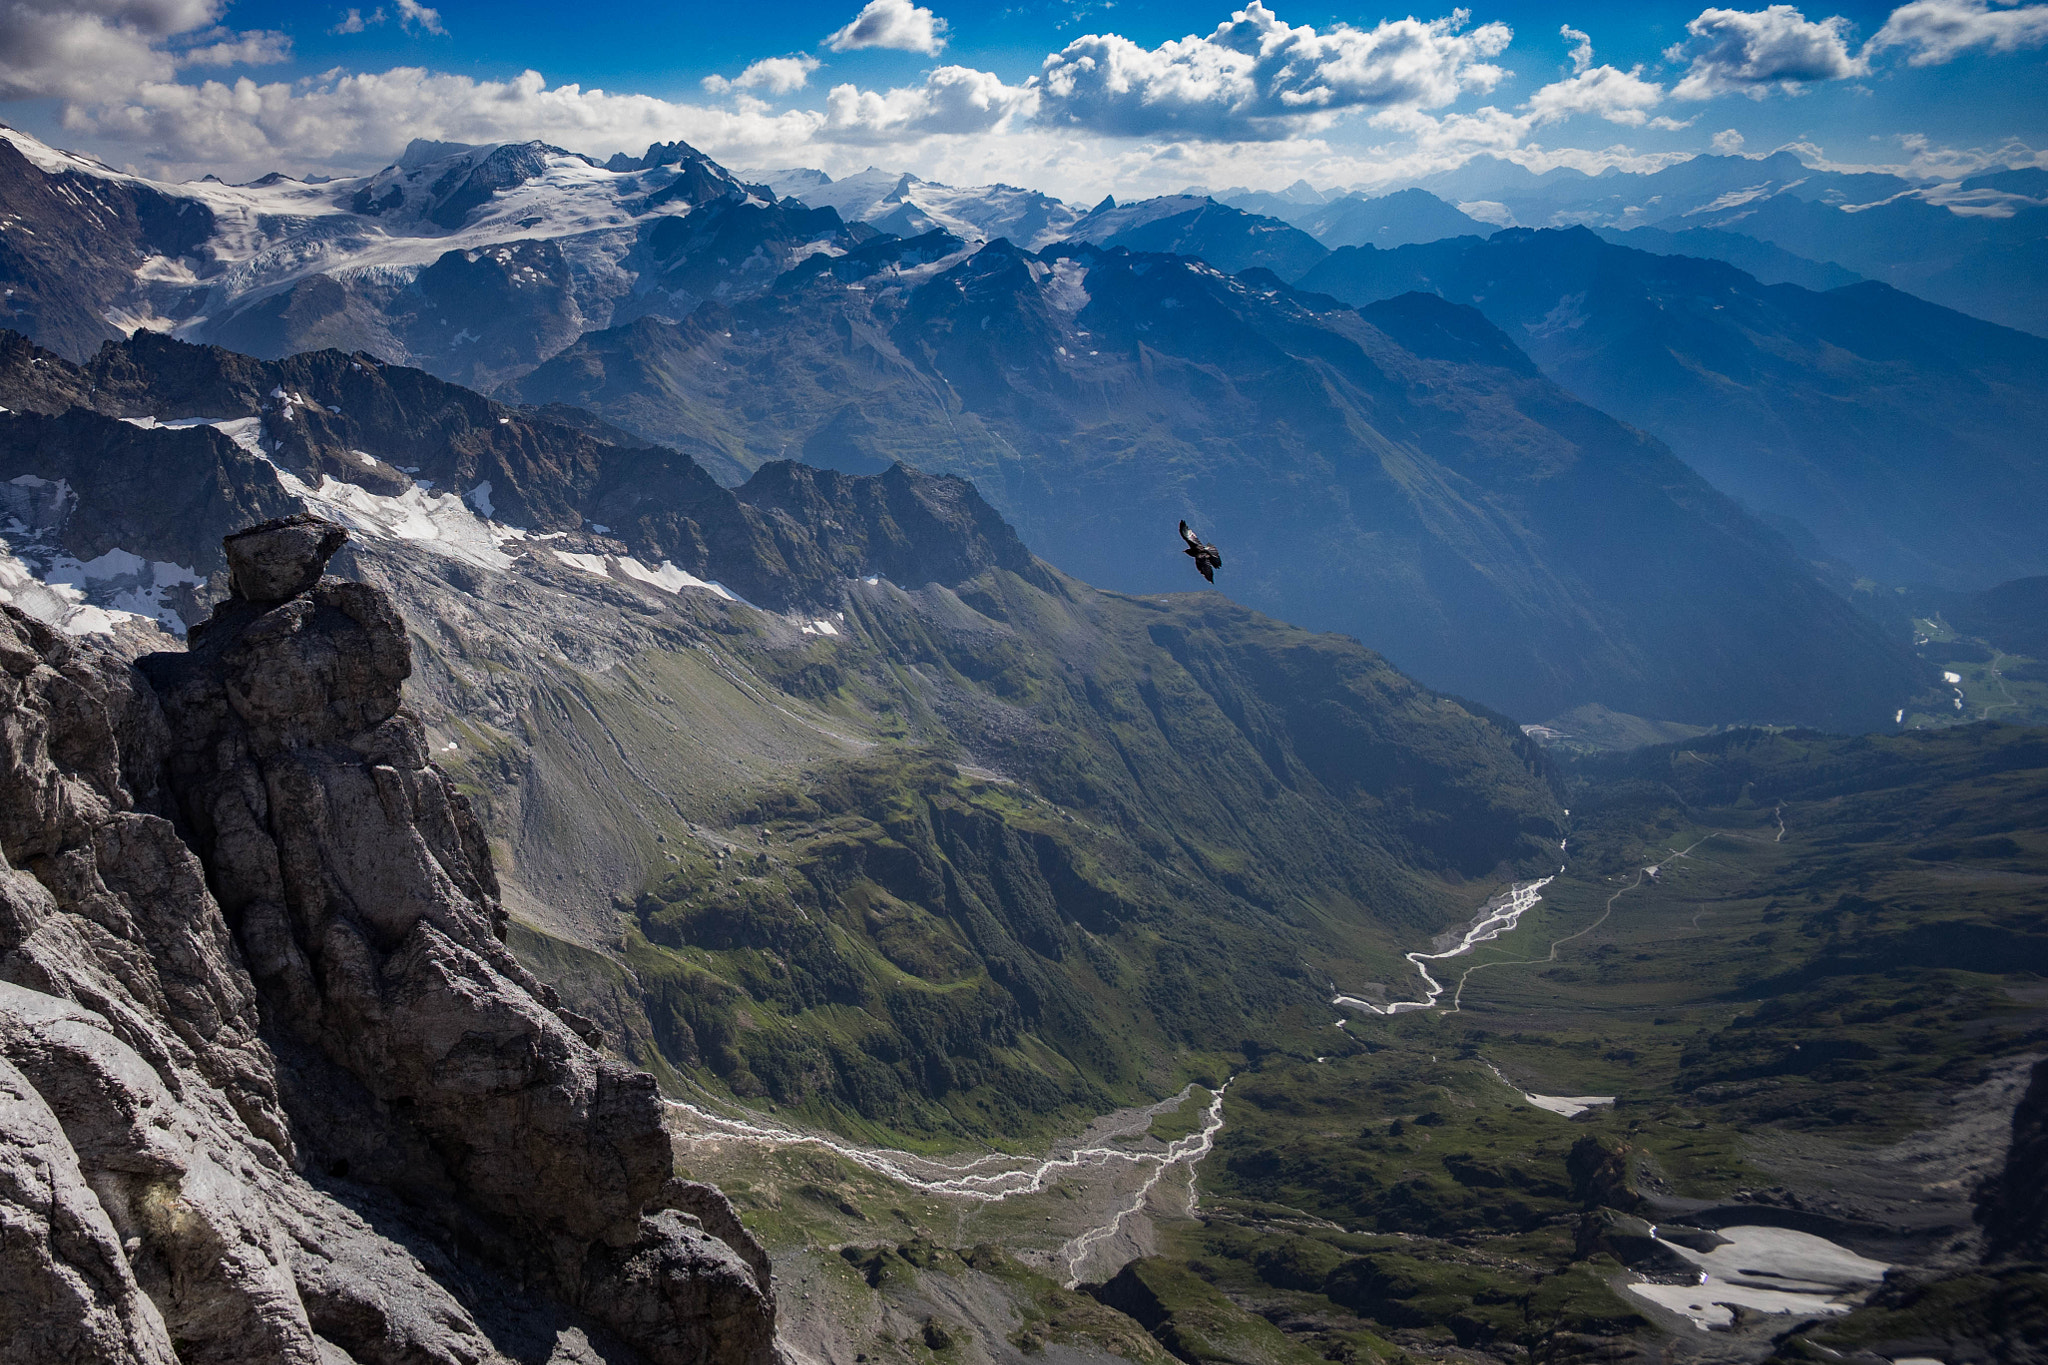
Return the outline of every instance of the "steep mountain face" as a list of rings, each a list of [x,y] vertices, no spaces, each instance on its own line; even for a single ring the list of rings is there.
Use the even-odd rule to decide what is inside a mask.
[[[0,1096],[8,1111],[0,1184],[10,1229],[0,1315],[11,1350],[42,1358],[129,1361],[499,1361],[550,1356],[558,1342],[609,1360],[766,1362],[772,1353],[773,1303],[760,1254],[715,1191],[676,1180],[654,1081],[598,1054],[595,1027],[569,1011],[505,949],[490,855],[466,803],[427,758],[419,723],[398,702],[409,659],[403,624],[379,589],[320,576],[345,534],[327,522],[273,522],[228,542],[233,596],[195,637],[197,652],[150,655],[138,670],[116,653],[76,645],[10,607],[0,609],[9,744],[0,944]]]
[[[100,342],[143,326],[271,357],[330,346],[371,353],[485,387],[518,376],[588,330],[650,314],[680,318],[705,297],[746,296],[813,251],[837,252],[875,235],[863,224],[849,229],[833,211],[779,203],[765,187],[748,187],[684,143],[664,144],[603,164],[538,142],[485,147],[416,142],[399,162],[372,176],[312,185],[275,175],[242,187],[203,182],[159,186],[0,128],[0,202],[16,227],[0,247],[0,267],[15,290],[4,305],[17,331],[73,360],[86,360]]]
[[[2048,568],[2032,509],[2048,491],[2048,470],[2036,435],[2048,413],[2048,344],[1869,283],[1820,294],[1790,286],[1766,286],[1722,264],[1632,252],[1579,229],[1557,232],[1504,231],[1482,243],[1463,239],[1378,253],[1366,247],[1338,252],[1301,283],[1359,304],[1421,288],[1478,308],[1526,348],[1546,373],[1572,392],[1658,436],[1711,482],[1764,513],[1796,521],[1812,532],[1827,553],[1887,582],[1976,587]]]
[[[993,244],[963,262],[856,292],[827,274],[788,279],[771,296],[670,327],[648,324],[590,336],[522,384],[527,399],[586,405],[650,436],[709,439],[734,463],[751,466],[789,452],[854,470],[879,469],[890,456],[972,478],[1042,554],[1088,578],[1143,592],[1184,585],[1187,568],[1158,537],[1184,516],[1223,548],[1232,594],[1263,611],[1354,634],[1429,680],[1521,715],[1550,715],[1595,697],[1629,713],[1698,719],[1769,715],[1851,725],[1889,716],[1914,667],[1797,564],[1789,551],[1655,444],[1574,402],[1536,375],[1527,357],[1474,313],[1418,301],[1361,314],[1253,275],[1235,279],[1181,258],[1061,248],[1036,255]],[[1696,667],[1703,640],[1728,667]]]
[[[1072,240],[1144,253],[1170,253],[1200,259],[1227,273],[1266,268],[1285,281],[1293,281],[1327,255],[1327,248],[1307,233],[1277,219],[1247,213],[1204,197],[1172,196],[1119,205],[1112,198],[1103,201],[1070,228],[1067,235]]]
[[[152,278],[179,275],[179,260],[197,253],[216,231],[215,217],[203,202],[174,196],[146,184],[116,177],[110,169],[80,159],[77,165],[37,166],[7,137],[0,142],[0,279],[0,324],[36,338],[69,357],[89,354],[101,341],[120,336],[152,314],[144,298]]]
[[[1203,1039],[1308,1037],[1325,1028],[1325,965],[1382,952],[1382,943],[1452,918],[1500,873],[1531,871],[1553,858],[1560,816],[1541,755],[1515,728],[1404,679],[1354,642],[1315,637],[1214,598],[1140,600],[1095,591],[1035,560],[988,505],[960,480],[891,469],[858,476],[776,461],[728,491],[674,450],[610,443],[422,375],[331,352],[269,363],[143,335],[80,368],[19,348],[5,424],[94,423],[181,451],[240,452],[243,499],[285,498],[347,524],[357,537],[335,564],[357,582],[324,584],[292,609],[322,641],[320,666],[389,685],[374,583],[408,620],[424,746],[474,800],[501,870],[511,938],[644,1064],[740,1095],[910,1131],[1017,1134],[1098,1111],[1169,1081]],[[266,835],[286,849],[281,887],[253,863],[215,874],[233,916],[272,927],[273,903],[310,963],[332,950],[318,918],[298,926],[334,889],[290,850],[319,812],[358,792],[365,745],[373,768],[383,732],[359,706],[332,722],[363,738],[323,749]],[[308,1020],[296,1046],[339,1065],[370,1065],[343,997],[272,933],[260,986]],[[269,741],[195,743],[174,755],[173,776],[202,849],[241,856],[222,802],[249,786],[233,755]],[[222,624],[152,667],[178,714],[218,715],[208,696],[250,696],[237,663],[259,645]],[[181,564],[214,602],[231,569],[170,522],[120,524],[121,554]],[[63,478],[91,487],[150,447],[106,446],[102,462],[74,455]],[[87,518],[48,528],[51,553],[77,558]],[[403,872],[346,860],[332,874],[374,887]],[[23,446],[0,471],[55,482]],[[88,578],[80,610],[111,611],[106,588]],[[263,724],[290,727],[284,693]]]

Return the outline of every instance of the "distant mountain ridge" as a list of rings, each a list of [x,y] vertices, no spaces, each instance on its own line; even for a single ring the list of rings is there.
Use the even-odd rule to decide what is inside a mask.
[[[1678,454],[1720,488],[1764,512],[1808,527],[1828,554],[1886,582],[1975,587],[2048,569],[2036,510],[2048,496],[2048,463],[2039,434],[2048,420],[2048,340],[1982,322],[1869,281],[1819,294],[1789,285],[1765,286],[1723,263],[1631,251],[1584,230],[1505,230],[1484,241],[1459,239],[1384,251],[1341,249],[1303,278],[1300,285],[1361,305],[1420,288],[1477,308],[1526,347],[1547,374],[1581,398],[1667,439]]]
[[[1625,712],[1683,719],[1771,716],[1846,726],[1889,718],[1898,692],[1918,687],[1918,664],[1819,583],[1786,547],[1648,439],[1576,403],[1540,377],[1526,355],[1476,313],[1417,297],[1357,313],[1255,270],[1235,278],[1185,257],[1066,245],[1035,254],[997,242],[971,254],[853,283],[826,272],[795,272],[759,298],[669,325],[649,320],[587,337],[520,383],[527,402],[581,405],[660,439],[702,441],[742,469],[788,454],[854,471],[876,470],[897,459],[971,478],[1043,556],[1093,580],[1137,592],[1181,587],[1187,569],[1156,536],[1185,516],[1222,548],[1230,594],[1269,612],[1361,638],[1434,683],[1520,716],[1548,716],[1593,699]],[[1717,658],[1757,664],[1697,668],[1705,639]],[[752,376],[780,377],[765,396]]]

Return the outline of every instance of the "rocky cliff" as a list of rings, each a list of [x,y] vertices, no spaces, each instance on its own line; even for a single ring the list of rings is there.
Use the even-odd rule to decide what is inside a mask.
[[[383,591],[320,574],[345,534],[317,519],[297,516],[229,538],[230,599],[191,634],[192,652],[126,660],[67,641],[9,607],[0,615],[0,1134],[0,1359],[30,1361],[768,1361],[775,1319],[766,1262],[714,1190],[676,1180],[653,1081],[600,1055],[594,1026],[569,1012],[505,950],[491,858],[467,805],[426,755],[421,727],[399,704],[411,660],[402,620]]]

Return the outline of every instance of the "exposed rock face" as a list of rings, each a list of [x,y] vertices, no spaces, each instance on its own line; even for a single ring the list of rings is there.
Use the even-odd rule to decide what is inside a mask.
[[[327,525],[296,517],[235,538],[228,548],[236,591],[182,655],[153,655],[143,671],[68,643],[9,607],[0,615],[0,1361],[477,1362],[555,1358],[562,1328],[577,1360],[756,1363],[770,1357],[774,1317],[765,1260],[715,1191],[670,1179],[671,1153],[651,1079],[604,1059],[494,936],[503,918],[483,837],[397,700],[410,663],[401,620],[379,589],[318,576],[339,540]]]
[[[483,831],[450,781],[428,762],[422,727],[399,706],[411,659],[402,621],[381,589],[319,576],[344,534],[304,516],[267,524],[228,540],[235,596],[190,636],[191,653],[145,659],[173,726],[169,780],[293,1063],[292,1104],[327,1114],[315,1160],[401,1191],[493,1258],[613,1323],[655,1360],[747,1359],[770,1350],[772,1305],[753,1268],[697,1221],[666,1210],[642,1217],[671,1176],[672,1155],[653,1078],[603,1058],[577,1033],[589,1023],[557,1012],[554,993],[526,972],[499,940],[505,924]]]
[[[1978,1195],[1978,1216],[1986,1231],[1986,1260],[2048,1260],[2048,1060],[2034,1065],[2027,1090],[2014,1111],[2011,1142],[2002,1176],[1987,1183]]]
[[[277,604],[305,592],[317,585],[327,561],[346,541],[346,532],[332,523],[303,513],[250,527],[224,539],[223,545],[229,564],[232,595],[257,604]]]

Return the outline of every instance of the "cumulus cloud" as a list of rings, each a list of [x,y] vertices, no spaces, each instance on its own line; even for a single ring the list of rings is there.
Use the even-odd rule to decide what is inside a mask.
[[[747,66],[739,76],[730,79],[716,75],[706,76],[702,82],[703,88],[716,95],[735,90],[765,90],[770,94],[785,95],[806,87],[811,73],[822,64],[807,54],[800,53],[790,56],[762,59]]]
[[[1711,140],[1712,150],[1717,154],[1727,156],[1740,155],[1746,140],[1744,136],[1738,129],[1730,128],[1716,133]]]
[[[290,43],[281,33],[237,33],[217,26],[226,0],[0,0],[0,99],[55,97],[67,99],[88,98],[104,91],[170,79],[178,66],[274,62],[284,58]]]
[[[928,8],[916,5],[910,0],[870,0],[852,21],[826,38],[825,45],[834,52],[874,48],[891,49],[936,55],[946,46],[947,22]]]
[[[1982,48],[1999,54],[2048,44],[2048,5],[2037,4],[1994,8],[1983,0],[1913,0],[1893,11],[1885,24],[1865,47],[1865,54],[1894,48],[1908,51],[1908,65],[1921,66],[1943,64],[1972,49]]]
[[[1029,117],[1038,106],[1038,92],[1027,87],[1009,87],[993,74],[957,66],[944,66],[932,71],[922,85],[879,92],[863,90],[849,83],[830,89],[819,135],[840,142],[879,144],[914,138],[989,132],[1016,116]]]
[[[417,68],[353,74],[337,72],[293,83],[146,81],[125,98],[74,103],[64,112],[66,131],[117,145],[130,157],[169,175],[210,170],[238,177],[282,166],[345,172],[371,169],[415,137],[475,143],[537,139],[602,156],[614,151],[638,152],[654,141],[686,140],[738,165],[817,154],[833,146],[868,149],[885,144],[906,152],[923,139],[1002,131],[1012,118],[1027,122],[1039,98],[1033,89],[1007,85],[991,73],[942,65],[914,86],[877,92],[842,84],[829,92],[823,110],[772,111],[758,99],[743,98],[731,109],[563,85],[550,88],[537,71],[506,81],[485,81]]]
[[[1665,98],[1662,85],[1642,78],[1640,64],[1625,72],[1610,65],[1593,65],[1593,49],[1589,35],[1565,25],[1559,33],[1574,45],[1570,53],[1574,75],[1539,89],[1526,104],[1536,124],[1558,121],[1579,113],[1595,114],[1610,122],[1639,128],[1651,121],[1648,112]],[[1670,119],[1658,119],[1660,125],[1675,126]]]
[[[1796,93],[1815,83],[1868,74],[1868,61],[1848,50],[1849,21],[1839,15],[1811,22],[1793,5],[1777,4],[1756,12],[1708,8],[1688,24],[1689,39],[1666,50],[1666,60],[1690,63],[1671,93],[1680,99],[1706,99],[1734,92],[1760,99],[1773,91]]]
[[[895,89],[835,84],[812,109],[772,107],[769,98],[811,88],[821,65],[807,53],[769,58],[705,83],[718,98],[695,103],[548,83],[536,71],[496,82],[411,66],[375,73],[338,69],[294,81],[179,77],[181,68],[283,52],[276,35],[231,33],[218,27],[226,0],[0,0],[0,19],[40,4],[44,16],[85,17],[118,42],[94,67],[22,58],[23,45],[0,42],[0,74],[62,101],[66,141],[167,179],[213,172],[235,181],[273,170],[350,174],[376,169],[413,138],[476,143],[537,139],[598,156],[684,139],[730,165],[817,165],[838,176],[878,160],[952,183],[1024,182],[1077,200],[1173,191],[1192,182],[1383,185],[1454,166],[1484,151],[1542,170],[1552,166],[1654,168],[1678,156],[1614,147],[1545,149],[1532,134],[1567,113],[1590,113],[1633,127],[1660,127],[1654,81],[1597,63],[1587,38],[1573,29],[1571,73],[1520,108],[1450,111],[1463,95],[1492,88],[1505,74],[1494,63],[1511,36],[1504,24],[1473,26],[1462,10],[1430,23],[1409,18],[1365,28],[1287,26],[1260,4],[1249,4],[1213,32],[1147,48],[1117,37],[1088,36],[1051,55],[1040,74],[1018,85],[962,65],[942,65]],[[429,6],[385,0],[377,7],[326,11],[338,31],[361,32],[380,24],[428,32]],[[1323,139],[1348,114],[1343,146]]]
[[[1340,24],[1320,34],[1311,26],[1290,27],[1255,0],[1208,35],[1192,35],[1147,49],[1119,35],[1086,35],[1046,59],[1038,83],[1044,93],[1043,118],[1120,137],[1165,133],[1216,139],[1277,138],[1292,135],[1305,123],[1352,109],[1435,108],[1450,104],[1468,89],[1490,90],[1506,73],[1489,62],[1513,37],[1507,25],[1492,22],[1468,31],[1469,12],[1460,9],[1437,21],[1385,20],[1369,31]]]

